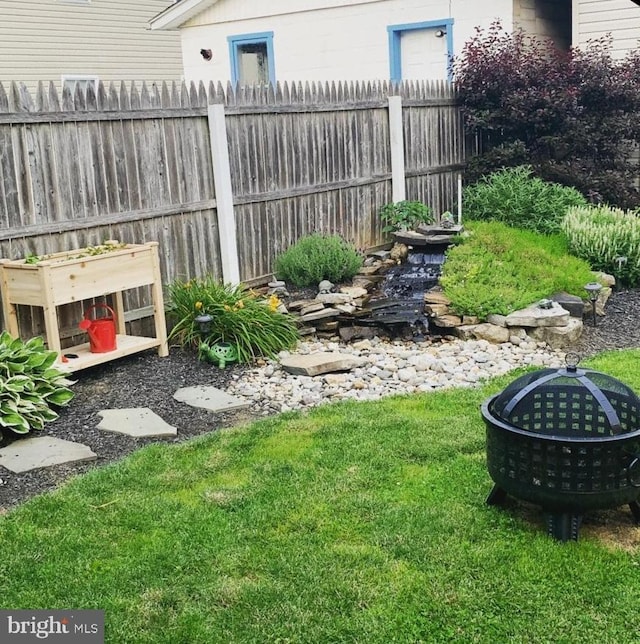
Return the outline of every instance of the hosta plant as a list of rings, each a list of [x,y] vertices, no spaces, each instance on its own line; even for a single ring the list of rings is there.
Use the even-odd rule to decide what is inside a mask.
[[[36,337],[24,342],[18,338],[13,338],[7,331],[0,333],[0,427],[3,432],[7,430],[20,434],[25,434],[32,430],[43,429],[45,422],[54,420],[59,416],[53,408],[66,405],[73,397],[73,392],[68,388],[69,383],[64,373],[53,367],[57,354],[47,350],[41,337]]]
[[[614,275],[620,283],[634,287],[640,283],[640,218],[637,212],[622,210],[605,206],[598,207],[581,207],[571,208],[562,223],[562,228],[567,238],[570,252],[588,262],[594,270],[604,271]]]

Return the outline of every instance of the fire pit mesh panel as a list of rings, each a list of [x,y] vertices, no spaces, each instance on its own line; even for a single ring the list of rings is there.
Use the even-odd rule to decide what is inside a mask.
[[[539,434],[569,437],[602,437],[618,435],[636,431],[640,428],[640,401],[634,392],[620,381],[599,372],[587,370],[545,369],[524,376],[511,383],[494,401],[491,406],[492,414],[516,428]]]

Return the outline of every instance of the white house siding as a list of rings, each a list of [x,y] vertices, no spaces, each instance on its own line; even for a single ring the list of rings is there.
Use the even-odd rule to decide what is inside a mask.
[[[95,76],[104,81],[137,80],[155,81],[180,80],[183,76],[179,34],[172,32],[151,32],[148,28],[148,20],[167,6],[167,0],[93,0],[89,2],[56,0],[0,0],[0,82],[23,81],[32,90],[40,80],[61,83],[61,75]]]
[[[370,80],[390,78],[388,26],[432,21],[453,18],[453,52],[459,53],[465,41],[472,36],[476,26],[488,26],[494,19],[501,18],[506,29],[512,29],[513,0],[494,0],[488,10],[485,3],[470,0],[310,0],[304,4],[298,0],[219,0],[216,4],[190,20],[181,28],[184,71],[186,80],[209,80],[227,82],[230,78],[230,58],[227,36],[274,31],[273,41],[276,81]],[[199,54],[201,49],[211,49],[214,58],[206,63]]]
[[[631,50],[638,47],[640,40],[640,7],[629,0],[574,0],[573,33],[573,41],[575,46],[583,46],[590,40],[611,34],[613,41],[613,55],[617,58],[622,58]]]
[[[571,0],[514,0],[513,18],[514,27],[518,27],[529,33],[535,34],[540,37],[551,39],[559,48],[568,49],[571,45],[571,15],[572,9]]]

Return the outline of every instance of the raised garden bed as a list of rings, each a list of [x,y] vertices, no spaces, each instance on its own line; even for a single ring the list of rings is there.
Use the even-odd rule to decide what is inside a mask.
[[[163,300],[157,241],[144,244],[120,244],[106,252],[95,253],[93,248],[85,248],[51,254],[39,259],[0,260],[0,277],[2,285],[2,302],[6,328],[14,337],[20,335],[16,305],[38,306],[43,308],[47,344],[50,349],[59,353],[61,361],[63,355],[73,355],[66,364],[72,372],[157,346],[160,357],[168,354]],[[56,307],[65,304],[101,297],[113,295],[113,308],[116,314],[117,349],[104,353],[90,353],[88,342],[62,350]],[[129,336],[126,332],[122,291],[146,285],[151,286],[155,332],[155,337]]]

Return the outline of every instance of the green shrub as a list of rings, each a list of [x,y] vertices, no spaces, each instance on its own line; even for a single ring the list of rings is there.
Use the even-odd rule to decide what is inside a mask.
[[[597,207],[579,207],[571,208],[562,223],[562,229],[567,237],[570,252],[588,262],[594,270],[604,271],[615,276],[618,281],[626,285],[634,286],[640,284],[640,218],[636,212],[626,211],[604,206]]]
[[[568,254],[566,240],[562,235],[543,236],[533,232],[514,229],[498,222],[475,222],[468,226],[469,232],[462,243],[449,249],[440,280],[446,294],[452,300],[452,307],[459,315],[473,315],[485,320],[490,313],[508,314],[561,291],[584,297],[584,285],[594,279],[587,263]]]
[[[339,236],[326,236],[319,234],[314,234],[302,238],[278,257],[275,263],[275,273],[278,278],[299,287],[317,286],[320,281],[325,280],[337,283],[349,280],[356,274],[362,265],[362,258],[357,252],[354,247]]]
[[[33,338],[26,342],[11,337],[7,331],[0,333],[0,427],[19,434],[24,434],[30,431],[43,429],[45,422],[55,420],[58,416],[51,406],[65,406],[73,397],[73,392],[66,386],[70,383],[65,379],[65,374],[52,366],[58,356],[56,352],[46,350],[42,337]]]
[[[544,181],[532,175],[532,169],[527,166],[519,166],[494,173],[465,188],[463,195],[463,204],[465,217],[474,220],[499,221],[511,226],[546,234],[559,232],[561,221],[570,206],[587,205],[587,200],[575,189]]]
[[[235,346],[239,362],[249,362],[257,356],[274,357],[280,350],[292,348],[300,338],[293,318],[276,310],[280,302],[275,296],[265,300],[258,297],[250,290],[222,284],[210,276],[200,279],[186,281],[176,280],[168,286],[168,314],[170,321],[175,323],[169,337],[176,340],[181,346],[197,347],[202,341],[212,345],[218,342],[228,342]],[[195,318],[203,314],[210,314],[212,318],[207,331],[203,333]]]
[[[385,225],[382,229],[383,232],[392,232],[404,229],[413,230],[418,224],[430,224],[434,221],[430,207],[419,201],[403,201],[387,204],[380,210],[380,216]]]

